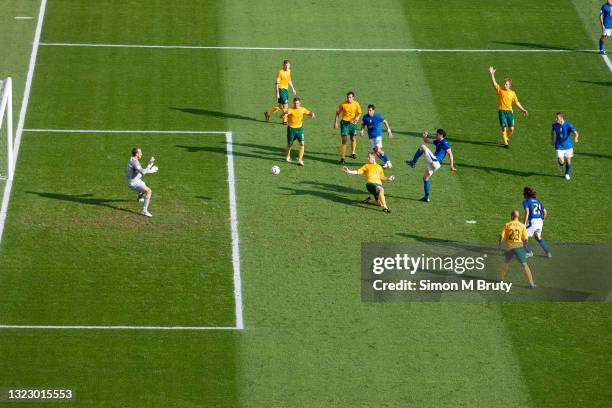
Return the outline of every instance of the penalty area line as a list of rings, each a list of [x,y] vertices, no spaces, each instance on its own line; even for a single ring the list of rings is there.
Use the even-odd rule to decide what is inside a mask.
[[[61,330],[142,330],[189,331],[218,330],[240,330],[236,327],[214,326],[98,326],[94,325],[88,326],[84,325],[80,326],[76,325],[71,326],[69,325],[64,326],[60,325],[56,326],[46,325],[0,325],[0,329],[38,329]]]
[[[229,132],[221,131],[210,131],[188,130],[111,130],[89,129],[24,129],[23,132],[44,133],[92,133],[115,134],[226,134]]]

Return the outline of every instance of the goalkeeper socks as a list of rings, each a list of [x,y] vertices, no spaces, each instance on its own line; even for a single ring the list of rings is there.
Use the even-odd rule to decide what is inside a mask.
[[[424,180],[423,185],[424,183],[424,192],[426,197],[428,197],[430,192],[430,181],[428,180]]]
[[[345,143],[341,144],[341,158],[344,159],[346,155],[346,149],[347,147]]]
[[[145,197],[143,208],[143,211],[148,211],[149,201],[150,203],[150,197]]]
[[[354,138],[352,139],[351,140],[351,151],[353,155],[356,153],[356,139]]]
[[[415,163],[417,162],[420,157],[421,157],[423,153],[421,148],[418,148],[413,157],[412,162]]]
[[[302,160],[304,153],[304,145],[300,145],[299,148],[298,160]]]
[[[600,38],[599,43],[599,49],[600,51],[604,51],[604,42],[603,38],[604,37]]]
[[[548,254],[550,252],[547,244],[544,239],[536,240],[537,240],[539,244],[545,252],[546,253]]]
[[[571,170],[571,165],[570,163],[566,163],[565,168],[565,175],[569,175]]]

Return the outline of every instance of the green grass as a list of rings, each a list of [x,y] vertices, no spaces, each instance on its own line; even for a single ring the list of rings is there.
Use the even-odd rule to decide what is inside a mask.
[[[606,106],[610,73],[599,56],[582,53],[347,53],[40,47],[26,123],[26,128],[196,130],[233,130],[246,331],[238,332],[124,332],[0,331],[0,385],[74,387],[80,406],[603,406],[609,401],[610,304],[526,303],[362,303],[360,299],[360,242],[406,242],[443,239],[465,242],[493,242],[510,210],[520,206],[522,186],[532,184],[551,213],[544,232],[550,242],[609,242],[612,148],[605,141],[611,130]],[[225,144],[222,136],[55,134],[24,133],[5,233],[0,249],[0,324],[232,325],[234,315]],[[41,41],[130,44],[244,45],[277,47],[592,48],[596,37],[581,20],[596,14],[599,4],[562,1],[554,9],[523,0],[514,3],[448,1],[442,10],[435,3],[381,1],[373,8],[317,1],[292,5],[279,22],[276,2],[220,2],[104,1],[95,3],[50,0]],[[335,108],[350,88],[363,106],[373,102],[395,130],[395,139],[383,142],[398,180],[387,185],[391,216],[357,202],[365,196],[364,180],[341,173],[337,165],[340,138],[332,126]],[[273,106],[273,74],[284,58],[292,59],[294,81],[305,106],[318,113],[316,121],[306,120],[306,167],[283,163],[284,126],[262,122],[264,110]],[[454,175],[444,167],[432,177],[432,203],[420,204],[422,162],[415,171],[402,165],[420,143],[420,131],[446,127],[460,171]],[[495,97],[486,73],[489,64],[498,67],[498,79],[511,75],[520,100],[531,111],[528,118],[518,117],[510,151],[499,149]],[[146,178],[154,190],[151,221],[134,215],[139,208],[123,179],[124,164],[133,144],[158,157],[160,173]],[[554,113],[562,109],[581,132],[572,182],[560,178],[548,140]],[[34,23],[28,33],[1,41],[14,57],[10,62],[19,94],[23,87]],[[352,168],[361,164],[368,150],[367,140],[359,138],[358,159],[349,161]],[[554,18],[577,23],[561,31],[547,23]],[[273,163],[282,167],[278,178],[268,174]],[[15,10],[15,2],[4,1],[4,10]],[[11,17],[3,30],[17,30]]]

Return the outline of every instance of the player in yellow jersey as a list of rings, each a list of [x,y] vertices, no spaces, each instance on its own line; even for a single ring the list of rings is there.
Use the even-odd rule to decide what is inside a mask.
[[[296,91],[292,82],[290,66],[291,65],[289,60],[284,60],[282,68],[277,71],[275,86],[276,97],[278,103],[269,111],[265,111],[264,114],[266,121],[269,121],[271,115],[279,111],[283,111],[288,108],[289,92],[289,87],[291,87],[294,96],[296,95]],[[286,114],[282,113],[282,123],[286,125],[287,119]]]
[[[505,224],[501,232],[499,239],[499,245],[504,251],[505,260],[502,269],[501,276],[502,282],[505,278],[509,269],[509,264],[513,257],[516,257],[522,265],[524,273],[528,279],[530,288],[535,288],[533,277],[527,262],[527,257],[525,249],[525,245],[527,245],[528,238],[525,225],[519,221],[519,210],[513,210],[511,214],[511,221]]]
[[[340,164],[345,164],[347,136],[350,136],[351,144],[351,158],[356,159],[356,141],[357,125],[362,113],[361,105],[355,99],[355,95],[353,91],[349,91],[347,94],[347,99],[341,103],[336,111],[333,128],[338,129],[338,119],[341,114],[342,118],[340,124],[341,148],[341,155]]]
[[[512,104],[514,103],[522,112],[526,116],[528,115],[528,111],[520,103],[515,92],[511,88],[511,79],[505,79],[503,88],[496,82],[495,75],[496,69],[490,65],[489,70],[493,86],[498,96],[499,107],[498,108],[498,113],[501,135],[504,147],[509,149],[509,139],[514,130],[514,118]]]
[[[350,175],[366,175],[366,188],[370,194],[372,194],[377,204],[382,207],[385,213],[390,213],[390,211],[386,204],[384,189],[382,185],[382,181],[392,181],[396,178],[393,176],[385,176],[383,168],[378,164],[376,162],[376,155],[373,151],[368,154],[368,163],[357,170],[352,170],[345,166],[342,167],[342,171]],[[371,197],[369,196],[362,202],[366,204],[371,203]]]
[[[293,107],[282,110],[286,116],[287,114],[287,144],[285,152],[286,160],[287,162],[291,162],[291,158],[290,153],[292,145],[295,140],[298,140],[299,144],[299,151],[297,165],[304,166],[303,158],[304,152],[304,141],[303,122],[304,116],[308,116],[314,119],[315,117],[315,113],[301,106],[301,99],[297,97],[293,99]]]

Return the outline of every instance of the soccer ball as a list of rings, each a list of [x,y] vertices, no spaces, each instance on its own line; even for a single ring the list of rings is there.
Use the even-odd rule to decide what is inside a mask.
[[[280,169],[277,165],[273,165],[271,169],[271,173],[274,175],[278,175],[280,173]]]

